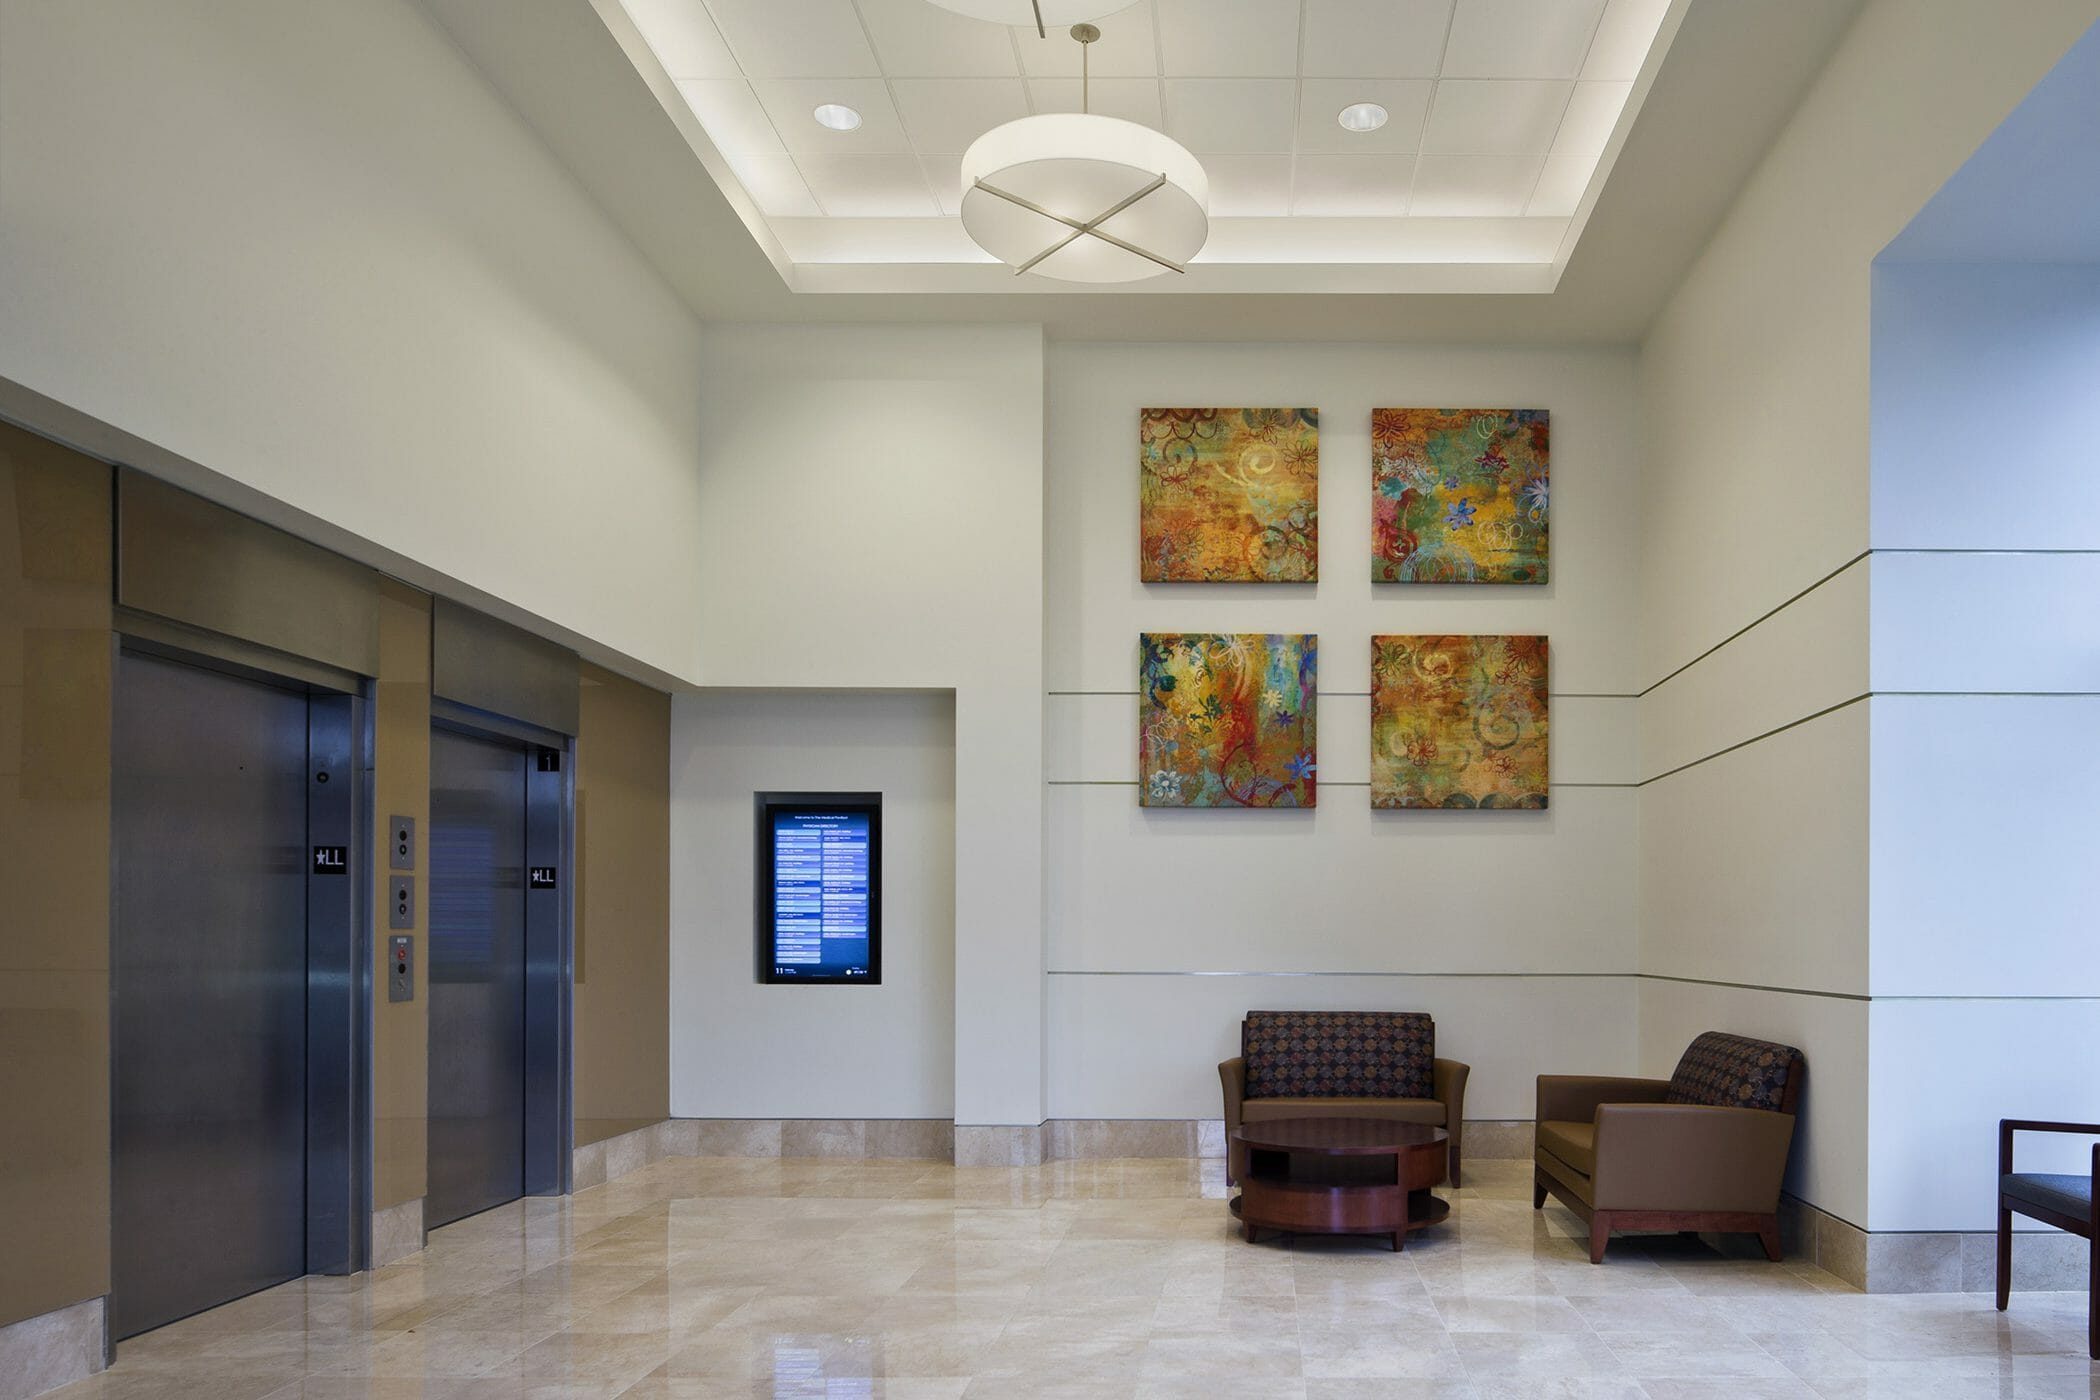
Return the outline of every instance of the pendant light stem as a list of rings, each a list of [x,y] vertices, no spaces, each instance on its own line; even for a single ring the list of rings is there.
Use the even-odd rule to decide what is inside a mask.
[[[1100,38],[1101,30],[1090,22],[1073,25],[1069,32],[1072,38],[1081,45],[1082,57],[1082,113],[1090,113],[1090,76],[1089,47]]]

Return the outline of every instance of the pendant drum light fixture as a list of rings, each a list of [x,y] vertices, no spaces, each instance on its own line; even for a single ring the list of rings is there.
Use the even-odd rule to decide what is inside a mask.
[[[1094,283],[1135,281],[1170,271],[1180,273],[1208,238],[1208,180],[1197,158],[1163,133],[1137,123],[1082,112],[1033,115],[991,129],[972,144],[962,159],[962,222],[975,243],[1020,273],[1032,271],[1061,280]],[[1080,23],[1071,33],[1084,47],[1099,38],[1098,28]]]

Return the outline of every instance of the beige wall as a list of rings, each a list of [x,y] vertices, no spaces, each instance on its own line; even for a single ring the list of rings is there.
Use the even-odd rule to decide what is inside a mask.
[[[108,1290],[109,1118],[108,1002],[111,488],[110,469],[0,423],[0,847],[8,910],[0,922],[0,1242],[0,1325],[102,1295]]]
[[[431,598],[391,579],[381,581],[379,654],[381,674],[373,688],[374,770],[374,911],[375,1002],[373,1020],[374,1209],[384,1209],[423,1197],[426,1189],[426,1140],[428,995],[395,1004],[385,1000],[389,929],[385,926],[388,892],[389,818],[398,814],[417,822],[415,936],[415,986],[424,993],[428,987],[427,902],[428,791],[430,730]]]
[[[1885,558],[1869,535],[1870,363],[1874,259],[2100,13],[2100,0],[2027,0],[2015,8],[1957,0],[1872,0],[1865,8],[1651,330],[1641,354],[1644,436],[1640,868],[1641,1061],[1644,1072],[1667,1073],[1692,1032],[1717,1027],[1794,1042],[1811,1065],[1789,1190],[1857,1226],[1888,1228],[1869,1206],[1869,1030],[1884,1014],[1869,976],[1870,847],[1885,813],[1873,799],[1870,758],[1885,739],[1867,665]]]
[[[668,801],[670,697],[585,663],[582,667],[576,777],[575,984],[572,1016],[575,1141],[581,1146],[669,1116],[669,858]]]

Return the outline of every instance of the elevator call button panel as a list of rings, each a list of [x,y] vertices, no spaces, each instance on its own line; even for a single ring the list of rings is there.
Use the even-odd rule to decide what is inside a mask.
[[[393,1002],[406,1002],[414,999],[414,974],[413,935],[392,935],[388,941],[388,1001]]]
[[[415,876],[394,875],[388,878],[388,926],[392,929],[411,929],[415,928],[414,903]]]
[[[415,869],[415,818],[397,815],[389,818],[390,848],[389,863],[390,869],[406,871]]]

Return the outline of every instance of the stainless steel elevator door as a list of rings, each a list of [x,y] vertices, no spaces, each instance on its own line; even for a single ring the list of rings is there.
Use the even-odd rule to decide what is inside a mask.
[[[433,1228],[518,1198],[524,1193],[526,952],[525,931],[526,751],[439,728],[432,733],[430,799],[428,1193],[424,1216]]]
[[[112,1333],[124,1338],[305,1273],[307,699],[298,693],[128,651],[118,661],[113,742],[115,900],[113,944]]]

